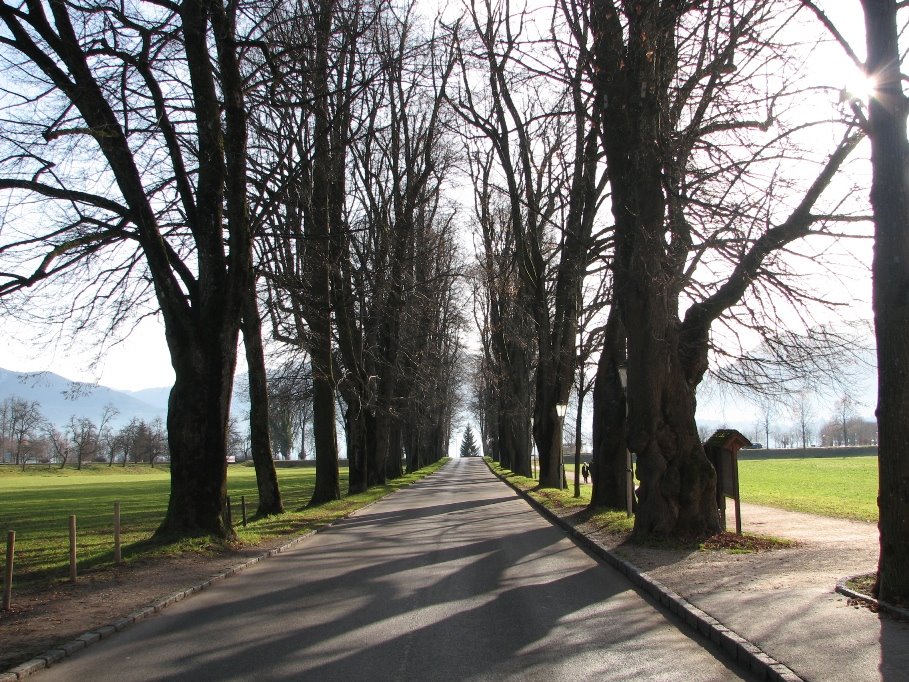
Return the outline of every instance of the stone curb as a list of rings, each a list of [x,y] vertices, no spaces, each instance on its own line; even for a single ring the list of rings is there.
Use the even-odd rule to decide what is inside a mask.
[[[549,521],[563,529],[580,546],[623,574],[631,583],[678,617],[689,629],[708,639],[721,648],[724,654],[762,679],[772,682],[805,682],[796,673],[764,652],[757,646],[723,625],[717,620],[645,573],[637,567],[600,545],[495,471],[490,467],[490,471],[506,484]]]
[[[909,620],[909,609],[902,608],[879,600],[866,594],[855,591],[847,587],[845,583],[857,576],[840,579],[836,584],[835,591],[849,598],[857,600],[876,607],[880,611],[884,612],[891,616],[907,620]]]
[[[389,497],[386,495],[362,506],[341,517],[294,538],[284,544],[211,576],[202,582],[163,598],[148,606],[106,625],[85,633],[68,642],[57,644],[55,648],[45,652],[6,671],[0,671],[0,682],[15,682],[38,672],[94,643],[103,639],[163,610],[167,607],[181,600],[210,587],[216,582],[232,576],[262,561],[292,549],[304,541],[346,519],[352,514],[372,506],[380,500]],[[438,472],[434,472],[420,480],[424,480]]]

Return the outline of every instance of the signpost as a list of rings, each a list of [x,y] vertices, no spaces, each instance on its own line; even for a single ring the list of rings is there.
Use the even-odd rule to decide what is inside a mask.
[[[716,501],[722,519],[724,531],[726,527],[726,497],[731,497],[734,501],[736,521],[736,534],[742,535],[740,498],[737,454],[740,448],[753,445],[743,434],[733,429],[722,429],[715,432],[704,444],[705,450],[717,474]]]

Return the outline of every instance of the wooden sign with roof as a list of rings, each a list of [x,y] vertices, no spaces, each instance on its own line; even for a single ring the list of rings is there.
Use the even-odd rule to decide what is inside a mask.
[[[719,429],[704,444],[706,453],[717,473],[717,479],[716,498],[724,529],[726,528],[726,497],[731,497],[734,501],[736,521],[736,533],[742,535],[737,453],[743,447],[747,447],[752,445],[751,441],[737,430],[733,429]]]

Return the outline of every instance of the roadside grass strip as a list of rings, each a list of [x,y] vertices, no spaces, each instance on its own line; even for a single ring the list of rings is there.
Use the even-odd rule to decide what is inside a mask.
[[[251,466],[233,465],[228,467],[228,488],[237,543],[225,543],[208,535],[160,543],[151,540],[165,513],[169,496],[170,481],[168,468],[133,465],[124,468],[93,464],[80,470],[39,467],[0,466],[0,531],[16,530],[14,586],[39,586],[69,579],[68,519],[72,513],[77,517],[78,568],[80,573],[89,569],[109,568],[114,565],[113,530],[114,526],[113,509],[115,500],[121,503],[121,538],[123,563],[189,552],[213,554],[317,529],[433,472],[449,461],[445,459],[419,471],[353,496],[346,496],[348,469],[341,469],[342,500],[307,508],[315,483],[315,468],[279,468],[277,472],[285,510],[284,514],[258,518],[255,514],[258,501],[255,472]],[[244,528],[241,522],[241,496],[246,498],[248,525]]]

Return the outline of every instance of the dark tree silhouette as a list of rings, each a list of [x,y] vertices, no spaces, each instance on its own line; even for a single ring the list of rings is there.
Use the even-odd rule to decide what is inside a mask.
[[[460,457],[480,457],[480,452],[479,447],[477,446],[473,432],[469,424],[465,430],[460,449]]]

